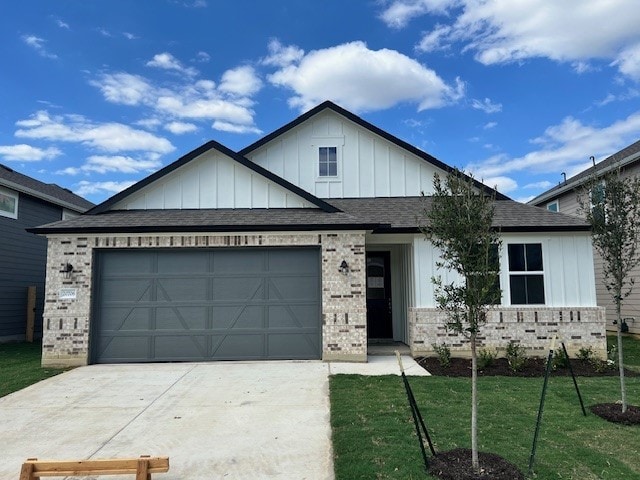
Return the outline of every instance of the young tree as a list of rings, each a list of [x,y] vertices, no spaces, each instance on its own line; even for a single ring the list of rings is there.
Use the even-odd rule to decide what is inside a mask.
[[[475,472],[479,473],[477,427],[477,338],[491,306],[500,302],[498,253],[501,246],[500,234],[493,226],[495,192],[491,195],[479,190],[471,177],[456,170],[447,175],[444,184],[438,175],[434,176],[434,193],[425,211],[427,223],[421,231],[441,253],[441,260],[437,263],[437,267],[457,272],[461,281],[444,284],[441,278],[432,278],[436,286],[436,300],[438,308],[447,313],[447,327],[469,339],[472,359],[472,401],[471,422],[472,464]]]
[[[630,273],[640,262],[638,246],[640,239],[640,179],[635,176],[623,176],[619,169],[600,177],[594,176],[587,184],[586,189],[579,197],[580,208],[592,226],[592,239],[594,247],[602,259],[604,282],[606,288],[613,300],[616,307],[618,358],[622,405],[622,413],[627,411],[626,391],[624,374],[621,309],[625,299],[630,295],[634,285],[634,278],[630,277]]]

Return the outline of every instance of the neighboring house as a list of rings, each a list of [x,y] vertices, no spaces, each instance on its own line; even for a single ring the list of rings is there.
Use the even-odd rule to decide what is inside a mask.
[[[586,183],[595,176],[600,177],[619,168],[623,176],[635,176],[640,174],[640,139],[634,143],[587,169],[559,184],[528,202],[531,205],[544,208],[550,211],[583,217],[585,216],[580,210],[578,196],[584,192]],[[640,271],[640,267],[636,267],[630,274],[636,281],[636,285],[631,295],[624,300],[621,314],[631,333],[640,333]],[[594,248],[594,258],[596,282],[596,293],[598,305],[606,307],[607,323],[607,329],[615,330],[617,326],[613,323],[616,318],[615,303],[604,285],[602,263],[602,259]]]
[[[437,269],[438,254],[419,231],[424,209],[429,208],[434,174],[444,175],[452,169],[433,157],[328,101],[237,153],[212,140],[75,219],[42,226],[31,230],[48,237],[49,245],[43,360],[44,365],[83,365],[89,363],[255,359],[310,359],[366,361],[369,344],[378,341],[407,343],[413,355],[433,353],[432,343],[447,343],[454,352],[468,353],[468,345],[445,330],[442,313],[436,308],[431,277],[437,274],[454,277]],[[482,339],[485,345],[502,348],[516,340],[533,353],[546,354],[552,335],[561,335],[571,350],[590,345],[599,353],[605,352],[604,312],[596,304],[589,226],[582,220],[517,203],[497,193],[495,224],[501,229],[504,247],[500,253],[502,302],[492,311]],[[70,277],[65,272],[68,262],[74,267]],[[490,190],[478,182],[478,189]]]
[[[45,239],[29,233],[24,229],[43,224],[73,217],[91,208],[93,204],[65,189],[53,184],[46,184],[16,172],[8,167],[0,164],[0,342],[24,340],[26,331],[27,303],[27,287],[36,286],[35,337],[41,336],[46,264],[47,244]]]

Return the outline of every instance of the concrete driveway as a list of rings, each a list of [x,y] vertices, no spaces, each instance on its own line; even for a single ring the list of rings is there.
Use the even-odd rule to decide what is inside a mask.
[[[359,366],[312,361],[296,362],[232,362],[173,364],[99,365],[77,368],[0,399],[0,478],[17,478],[23,461],[30,457],[45,459],[72,459],[134,457],[145,454],[170,457],[169,473],[153,475],[159,480],[224,478],[229,479],[263,478],[280,479],[333,479],[333,467],[329,413],[328,377],[330,373],[372,373],[376,374],[393,373],[395,359],[390,359],[387,368],[380,359]]]

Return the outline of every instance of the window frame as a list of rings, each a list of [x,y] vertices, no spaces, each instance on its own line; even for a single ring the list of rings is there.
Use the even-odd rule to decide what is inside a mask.
[[[554,200],[554,201],[547,203],[546,208],[547,211],[550,211],[556,213],[560,212],[559,202],[558,200]],[[555,210],[551,207],[554,207],[555,205]]]
[[[506,268],[507,282],[509,286],[509,305],[525,306],[534,305],[547,305],[547,289],[545,271],[545,261],[544,242],[527,241],[513,242],[509,242],[506,246]],[[537,277],[540,279],[542,288],[542,302],[529,302],[529,296],[530,296],[527,283],[527,277]],[[527,263],[527,245],[539,246],[540,250],[540,256],[541,270],[529,270]],[[525,277],[525,283],[524,290],[525,302],[521,303],[514,303],[514,290],[512,287],[512,277]],[[512,270],[510,249],[514,246],[523,246],[524,270]]]
[[[6,210],[0,207],[0,216],[12,219],[18,219],[19,205],[19,193],[5,188],[0,188],[0,195],[8,198],[10,202],[12,199],[14,202],[14,207],[13,211]],[[2,200],[1,196],[0,200]]]
[[[318,157],[317,160],[317,176],[320,178],[328,178],[330,179],[339,177],[339,168],[338,151],[338,147],[334,145],[328,146],[322,145],[318,145],[317,148]],[[333,149],[335,150],[335,174],[329,174],[323,175],[321,172],[321,166],[323,161],[321,152],[324,149],[328,150]],[[330,171],[330,167],[332,163],[329,154],[327,154],[326,164],[328,173]]]
[[[343,163],[342,159],[345,140],[343,136],[314,136],[312,138],[311,145],[314,164],[315,180],[317,182],[331,182],[342,181],[342,175]],[[320,148],[336,148],[336,176],[324,176],[320,175]]]

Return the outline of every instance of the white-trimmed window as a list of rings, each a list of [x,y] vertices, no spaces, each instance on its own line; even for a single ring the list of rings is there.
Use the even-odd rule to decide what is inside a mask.
[[[559,212],[559,204],[558,200],[554,200],[556,201],[551,202],[546,205],[546,209],[549,211],[555,212]]]
[[[516,243],[508,245],[509,284],[510,288],[510,303],[513,305],[545,304],[544,277],[544,270],[542,248],[541,243]]]
[[[0,188],[0,216],[16,219],[18,218],[18,209],[19,197],[18,193],[10,190]]]
[[[338,148],[335,146],[320,146],[318,149],[318,177],[338,177]]]

